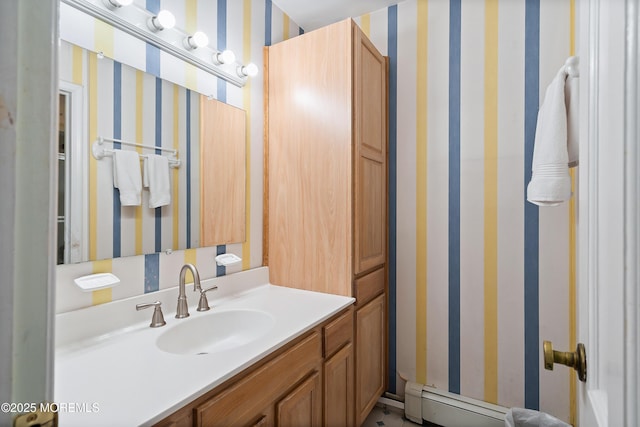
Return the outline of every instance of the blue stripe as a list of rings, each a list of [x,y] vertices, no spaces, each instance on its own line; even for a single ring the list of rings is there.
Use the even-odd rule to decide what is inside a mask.
[[[156,77],[156,94],[155,129],[155,147],[162,147],[162,79]],[[162,249],[162,231],[161,229],[162,207],[155,208],[155,251],[159,253]],[[155,149],[156,154],[161,154],[161,150]]]
[[[396,393],[396,314],[396,260],[397,248],[396,244],[397,222],[397,91],[397,74],[398,56],[397,41],[398,19],[397,4],[388,8],[388,42],[389,70],[389,104],[388,119],[389,127],[388,131],[389,151],[388,165],[389,171],[388,194],[389,194],[388,207],[389,216],[388,220],[389,232],[389,259],[388,274],[389,302],[388,313],[389,332],[388,355],[389,359],[388,366],[388,388],[392,393]]]
[[[122,64],[114,60],[113,69],[113,139],[121,139],[122,99]],[[120,194],[118,189],[113,188],[113,257],[121,257],[121,209]],[[122,144],[115,142],[114,149],[120,149]]]
[[[154,292],[159,290],[159,253],[153,254],[145,254],[144,279],[144,293]]]
[[[218,0],[217,5],[217,46],[220,51],[227,49],[227,0]],[[222,102],[226,103],[227,93],[227,84],[225,80],[218,78],[217,81],[217,99]]]
[[[146,4],[145,6],[148,11],[154,14],[157,14],[160,10],[160,0],[146,0]]]
[[[160,49],[148,43],[146,45],[146,72],[157,77],[160,77]],[[145,6],[148,11],[155,14],[160,11],[160,0],[147,0]]]
[[[272,0],[266,0],[265,5],[265,46],[271,46],[272,42],[272,11],[273,7],[272,4]]]
[[[539,410],[539,252],[539,211],[537,206],[525,201],[524,216],[524,333],[525,407],[530,409]],[[526,195],[526,186],[531,178],[534,141],[539,103],[539,61],[540,39],[540,5],[539,0],[526,0],[525,13],[525,124],[524,194]]]
[[[156,77],[160,77],[160,49],[148,43],[146,45],[146,72]]]
[[[216,277],[220,276],[224,276],[226,273],[226,267],[224,266],[220,266],[216,265]],[[216,249],[216,255],[218,255],[226,253],[226,245],[218,245]]]
[[[191,238],[191,212],[192,208],[191,191],[191,90],[187,89],[186,92],[186,241],[187,249],[190,249],[192,245]]]
[[[461,42],[461,0],[450,0],[449,77],[449,391],[460,394],[460,92]]]

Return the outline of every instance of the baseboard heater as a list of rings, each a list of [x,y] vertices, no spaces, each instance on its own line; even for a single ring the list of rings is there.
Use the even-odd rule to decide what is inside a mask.
[[[405,396],[404,409],[406,418],[419,424],[423,424],[423,420],[443,427],[504,427],[507,408],[440,390],[417,383],[407,382],[405,388]]]

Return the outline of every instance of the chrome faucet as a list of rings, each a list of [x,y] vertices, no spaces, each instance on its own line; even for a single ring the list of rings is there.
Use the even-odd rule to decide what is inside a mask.
[[[177,308],[177,312],[175,318],[185,318],[189,316],[187,301],[185,290],[185,278],[187,270],[190,270],[192,273],[194,281],[194,292],[197,290],[202,291],[201,287],[200,282],[199,274],[197,268],[192,264],[184,264],[180,272],[179,281],[179,292]]]

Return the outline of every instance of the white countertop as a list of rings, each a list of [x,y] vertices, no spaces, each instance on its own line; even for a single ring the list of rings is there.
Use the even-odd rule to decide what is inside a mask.
[[[68,405],[59,409],[60,426],[122,426],[149,425],[159,421],[269,354],[352,304],[353,298],[280,287],[266,284],[243,285],[241,290],[235,294],[224,282],[224,278],[217,278],[215,282],[220,288],[219,298],[212,298],[217,291],[207,293],[212,311],[201,313],[196,311],[196,304],[189,304],[190,318],[176,320],[174,306],[163,305],[166,325],[159,328],[149,328],[152,309],[143,310],[145,320],[129,325],[112,330],[99,325],[100,336],[92,335],[88,324],[110,322],[108,317],[96,323],[95,314],[88,309],[58,315],[56,329],[60,332],[56,347],[54,401],[59,405]],[[179,324],[210,313],[239,309],[259,310],[270,314],[275,320],[274,326],[263,336],[243,346],[216,353],[197,355],[177,355],[162,351],[154,344],[160,335]],[[131,299],[125,302],[109,303],[118,308],[108,307],[93,311],[101,315],[118,316],[118,310],[125,308],[135,313],[135,303],[154,301],[157,293]],[[160,299],[177,295],[177,289],[173,288]],[[192,294],[192,286],[187,286],[187,295]],[[83,330],[74,335],[69,329]],[[212,284],[207,281],[203,281],[203,288]]]

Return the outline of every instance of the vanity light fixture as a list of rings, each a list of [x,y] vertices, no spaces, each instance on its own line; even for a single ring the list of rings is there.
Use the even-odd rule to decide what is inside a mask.
[[[166,29],[172,29],[175,25],[175,17],[170,11],[166,10],[162,10],[156,15],[151,17],[148,22],[148,27],[153,31],[160,31]]]
[[[103,0],[103,2],[108,8],[112,9],[119,8],[123,6],[128,6],[132,4],[133,0]]]
[[[215,64],[219,65],[232,63],[236,61],[236,57],[234,53],[230,50],[223,50],[225,51],[214,53],[212,57],[212,58]]]
[[[183,43],[186,49],[195,49],[207,46],[209,42],[209,38],[205,33],[201,31],[197,31],[192,35],[184,38]]]
[[[208,46],[208,37],[202,32],[190,34],[179,28],[175,28],[176,20],[173,14],[166,10],[162,10],[158,13],[153,13],[137,3],[145,3],[138,0],[61,0],[61,2],[102,21],[136,38],[152,45],[177,58],[238,87],[243,87],[250,77],[257,75],[259,70],[256,65],[239,63],[233,52],[226,50],[221,51]]]
[[[242,66],[237,67],[237,74],[241,77],[253,77],[257,75],[258,73],[258,67],[253,63],[249,63],[248,65]]]

